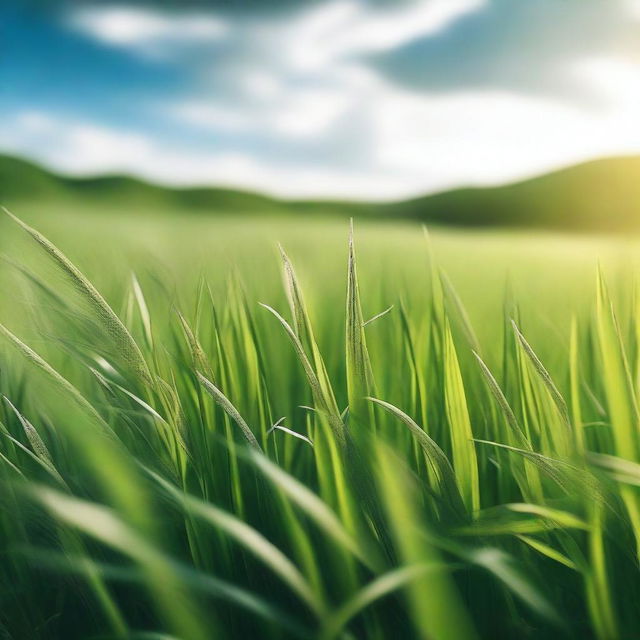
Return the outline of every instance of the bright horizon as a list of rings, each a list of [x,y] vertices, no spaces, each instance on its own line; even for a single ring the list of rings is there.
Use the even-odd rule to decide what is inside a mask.
[[[399,199],[457,187],[503,184],[599,157],[640,153],[640,3],[633,0],[586,0],[576,4],[551,0],[529,3],[512,0],[439,0],[367,3],[361,0],[328,0],[311,3],[272,3],[259,11],[248,4],[213,3],[211,9],[160,10],[144,4],[110,3],[39,7],[30,2],[0,9],[0,17],[6,36],[0,140],[0,153],[22,156],[57,172],[73,175],[125,173],[161,184],[225,186],[293,198]]]

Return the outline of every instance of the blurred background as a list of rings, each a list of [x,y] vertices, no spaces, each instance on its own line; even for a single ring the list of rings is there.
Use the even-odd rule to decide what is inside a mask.
[[[36,2],[9,0],[1,6],[0,197],[8,203],[55,191],[69,197],[80,188],[83,199],[100,187],[123,197],[149,198],[152,194],[133,181],[110,184],[66,179],[119,173],[168,187],[213,186],[268,195],[279,202],[248,202],[234,193],[202,192],[178,195],[155,192],[154,207],[169,198],[191,207],[287,209],[279,200],[323,200],[351,215],[394,215],[451,223],[613,228],[635,226],[640,145],[640,4],[637,0],[363,0],[180,2]],[[369,207],[349,209],[349,201],[372,203]],[[516,189],[482,189],[522,182]],[[445,192],[439,199],[421,197]]]
[[[0,640],[282,638],[476,638],[545,640],[640,638],[638,555],[640,544],[640,418],[640,0],[252,0],[149,2],[0,0],[0,203],[15,214],[0,217]],[[363,406],[369,394],[392,404],[386,417]],[[241,453],[242,433],[271,458]],[[286,332],[260,303],[266,303],[294,325]],[[284,270],[278,242],[291,259]]]

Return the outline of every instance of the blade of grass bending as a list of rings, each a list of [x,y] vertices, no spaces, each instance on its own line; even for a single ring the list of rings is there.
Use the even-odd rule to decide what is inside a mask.
[[[498,404],[519,446],[523,448],[530,448],[530,444],[519,424],[516,417],[499,385],[491,372],[478,353],[475,351],[472,352],[478,363],[481,371],[491,392]]]
[[[558,530],[565,531],[564,527],[554,521],[548,521],[543,518],[516,518],[512,516],[500,518],[487,518],[480,516],[473,524],[473,525],[451,529],[450,532],[453,536],[473,539],[516,536],[524,534],[546,534],[552,531]]]
[[[368,400],[378,405],[393,415],[406,425],[422,449],[429,463],[432,467],[440,483],[439,492],[445,504],[451,508],[458,518],[464,518],[466,514],[465,506],[453,468],[448,458],[440,447],[416,422],[400,409],[389,403],[369,396]]]
[[[256,449],[261,450],[259,443],[251,430],[236,408],[222,392],[210,381],[199,372],[197,372],[198,379],[205,389],[238,426],[249,444]]]
[[[215,383],[213,372],[204,350],[195,334],[181,312],[177,311],[178,316],[187,342],[190,350],[193,362],[195,368]]]
[[[551,479],[565,492],[570,495],[588,491],[592,500],[604,503],[606,498],[597,480],[593,475],[583,468],[578,467],[566,461],[546,456],[538,452],[519,448],[486,440],[474,439],[474,442],[504,449],[522,456],[536,465],[545,475]]]
[[[7,209],[2,207],[3,211],[17,224],[35,240],[69,277],[77,290],[84,296],[103,323],[109,336],[113,338],[116,345],[133,371],[147,383],[152,383],[153,381],[149,368],[140,349],[128,330],[103,297],[93,285],[71,261],[52,243],[43,235],[25,223]]]
[[[210,575],[198,572],[185,565],[180,565],[168,560],[177,576],[196,591],[236,606],[292,633],[294,637],[311,640],[311,634],[285,613],[253,593]],[[51,553],[44,553],[37,549],[30,550],[29,557],[35,557],[41,567],[70,572],[76,574],[87,575],[86,558],[77,554],[58,557]],[[94,572],[98,573],[103,580],[135,583],[144,582],[145,578],[142,572],[134,568],[118,566],[113,564],[92,562]],[[133,632],[125,634],[126,640],[137,638],[177,638],[173,636],[151,632]]]
[[[111,389],[113,387],[117,389],[128,397],[135,403],[144,409],[153,419],[160,432],[163,437],[171,438],[171,442],[175,442],[186,455],[189,455],[189,450],[185,441],[178,422],[177,424],[171,423],[166,419],[155,409],[145,401],[117,383],[110,381],[106,381],[107,387]],[[168,384],[159,377],[157,379],[159,389],[163,389],[167,391]],[[173,411],[174,418],[180,411]]]
[[[471,548],[456,541],[450,537],[434,536],[428,532],[423,533],[428,543],[433,544],[467,562],[483,569],[493,576],[532,610],[558,627],[565,628],[564,622],[553,605],[547,598],[541,589],[521,570],[513,556],[495,547],[489,547]]]
[[[541,554],[575,571],[579,571],[579,567],[571,560],[563,554],[552,547],[536,539],[526,535],[517,535],[516,537],[525,544]]]
[[[42,371],[59,387],[72,398],[77,405],[96,420],[105,430],[111,434],[113,433],[110,427],[93,406],[86,399],[76,387],[67,380],[39,355],[4,326],[0,323],[0,334],[4,335],[22,354],[29,362],[33,364]]]
[[[19,271],[29,282],[33,284],[36,289],[50,299],[55,306],[69,312],[69,305],[54,289],[41,278],[30,270],[25,266],[18,263],[8,256],[0,253],[0,259]]]
[[[302,365],[311,389],[313,397],[318,409],[324,414],[331,428],[333,433],[341,447],[345,447],[347,440],[346,431],[334,398],[326,393],[319,380],[310,362],[298,337],[291,327],[281,315],[275,309],[261,302],[260,305],[275,316],[281,324],[293,345],[296,353]]]
[[[6,396],[2,396],[4,400],[18,419],[29,442],[35,454],[45,462],[52,467],[54,467],[54,463],[50,453],[46,445],[35,428],[18,410]]]
[[[267,431],[267,435],[277,430],[292,436],[305,442],[313,447],[313,443],[312,440],[302,434],[299,433],[280,424],[275,424]]]
[[[53,477],[63,486],[68,488],[64,480],[56,468],[51,455],[45,443],[34,426],[17,409],[6,396],[3,396],[4,401],[6,402],[20,422],[24,432],[32,448],[34,453],[42,462],[47,468]]]
[[[258,531],[233,515],[211,504],[181,491],[153,471],[147,469],[147,473],[175,500],[184,507],[186,511],[208,522],[223,531],[263,563],[299,596],[317,616],[321,617],[325,612],[325,606],[316,596],[305,578],[288,557]]]
[[[58,535],[62,550],[62,556],[66,559],[65,568],[80,569],[87,582],[87,587],[92,590],[93,594],[103,611],[106,618],[110,623],[117,638],[129,639],[128,626],[124,614],[114,595],[106,582],[105,576],[101,574],[96,562],[90,556],[85,544],[78,531],[63,527],[58,527]],[[37,556],[36,560],[40,566],[41,559]]]
[[[355,540],[347,531],[331,508],[312,491],[292,476],[273,463],[265,456],[256,451],[251,453],[251,459],[259,470],[270,480],[321,529],[336,542],[359,559],[367,566],[375,569],[374,554],[365,554],[359,547]]]
[[[588,523],[571,513],[555,509],[542,508],[538,505],[515,503],[489,509],[480,513],[478,518],[470,525],[453,529],[452,534],[477,537],[482,536],[497,536],[542,533],[555,529],[563,530],[572,529],[588,531],[589,527]],[[523,514],[528,517],[519,517],[513,514]]]
[[[381,312],[375,315],[368,320],[364,322],[363,322],[362,326],[365,327],[390,313],[394,307],[394,305],[392,305],[388,307],[388,308]]]
[[[14,464],[0,451],[0,459],[12,470],[16,473],[22,478],[26,480],[26,475]],[[2,433],[2,435],[7,435],[9,434]]]
[[[566,424],[570,425],[569,415],[566,403],[564,399],[554,383],[550,375],[518,327],[515,321],[511,320],[512,327],[518,340],[535,369],[538,374],[545,385],[549,393],[557,407]]]
[[[337,405],[334,392],[331,385],[324,361],[317,344],[301,288],[292,264],[284,249],[279,246],[283,265],[285,290],[293,318],[294,333],[298,338],[304,352],[310,354],[310,361],[313,365],[318,382],[330,410],[338,413]]]
[[[533,448],[525,433],[521,428],[516,417],[499,385],[491,372],[478,353],[474,351],[473,353],[490,390],[501,410],[504,416],[518,447],[532,452]],[[543,501],[543,492],[539,474],[537,469],[532,465],[525,464],[526,486],[522,486],[523,494],[538,501]]]
[[[485,568],[498,578],[505,586],[542,617],[552,622],[557,626],[562,628],[566,625],[556,609],[540,589],[530,582],[512,561],[511,556],[501,550],[494,548],[482,548],[471,552],[472,561],[476,564]]]
[[[431,572],[446,571],[451,571],[454,567],[433,563],[435,564],[414,565],[399,567],[375,578],[359,591],[328,618],[320,635],[320,640],[331,640],[338,637],[349,621],[365,609],[379,600],[406,586],[411,582]]]
[[[256,615],[293,632],[297,636],[308,636],[296,625],[292,625],[288,617],[281,615],[277,609],[252,593],[213,576],[202,574],[169,558],[125,523],[109,508],[62,494],[47,488],[35,487],[32,491],[38,501],[60,520],[134,560],[143,569],[145,582],[158,599],[158,611],[163,618],[167,619],[179,637],[197,640],[207,640],[212,637],[222,637],[210,617],[206,619],[206,624],[184,592],[184,586],[189,585],[203,592],[232,603]]]
[[[0,435],[2,435],[12,442],[16,447],[22,451],[38,465],[57,482],[66,489],[69,489],[65,482],[55,468],[46,461],[37,455],[21,442],[8,433],[3,432]],[[15,464],[10,466],[15,468]],[[21,471],[19,475],[24,475]]]
[[[527,356],[537,374],[547,390],[560,416],[569,438],[556,438],[556,445],[562,454],[565,455],[572,453],[572,449],[569,443],[572,438],[572,430],[570,417],[566,402],[553,381],[549,373],[521,332],[514,320],[510,320],[518,342]]]
[[[587,461],[594,466],[606,472],[612,478],[618,482],[635,486],[640,486],[640,464],[615,456],[604,454],[590,453],[587,454]]]
[[[585,521],[571,513],[557,509],[539,505],[523,503],[511,503],[504,506],[509,510],[518,513],[525,513],[539,516],[555,522],[564,527],[581,529],[585,530],[589,530],[589,525]]]
[[[463,331],[472,349],[477,353],[481,353],[481,349],[479,341],[472,325],[465,307],[455,289],[453,285],[444,271],[440,270],[440,279],[445,300],[450,302],[451,306],[454,308],[462,326]]]
[[[145,582],[155,597],[158,612],[179,635],[197,640],[205,640],[210,637],[190,601],[186,598],[177,582],[175,572],[170,560],[149,542],[124,522],[110,508],[62,494],[54,490],[42,487],[35,487],[31,490],[34,497],[51,513],[61,521],[71,526],[133,559],[141,568],[145,575]]]

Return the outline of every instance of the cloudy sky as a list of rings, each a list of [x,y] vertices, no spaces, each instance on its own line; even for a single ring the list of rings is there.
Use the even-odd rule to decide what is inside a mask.
[[[118,171],[172,184],[225,184],[283,195],[391,199],[463,185],[500,183],[602,155],[640,153],[640,0],[362,0],[181,2],[176,10],[169,3],[51,2],[7,0],[0,5],[0,152],[25,156],[64,173],[89,174]]]

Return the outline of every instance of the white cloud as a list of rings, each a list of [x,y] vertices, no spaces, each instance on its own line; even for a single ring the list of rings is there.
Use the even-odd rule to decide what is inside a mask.
[[[261,21],[239,18],[232,21],[208,13],[184,12],[171,12],[147,8],[138,8],[122,5],[84,7],[70,12],[66,24],[73,29],[109,45],[133,49],[145,54],[159,54],[159,44],[212,42],[228,35],[234,26],[246,39],[246,49],[262,44],[273,48],[288,65],[301,71],[323,67],[340,58],[386,50],[400,45],[415,37],[433,34],[444,29],[465,14],[479,10],[488,0],[426,0],[404,4],[395,8],[374,9],[363,0],[331,0],[313,9],[301,9],[291,14]]]
[[[235,108],[230,105],[201,100],[187,100],[178,103],[159,106],[158,110],[170,116],[178,122],[185,123],[204,129],[215,130],[222,130],[228,132],[246,132],[255,129],[257,124],[246,110]]]
[[[343,171],[338,168],[279,162],[233,151],[201,152],[171,146],[157,140],[134,133],[99,126],[92,123],[71,121],[43,113],[20,113],[6,119],[6,126],[0,134],[0,149],[32,158],[37,153],[38,161],[70,175],[85,176],[108,173],[129,173],[145,179],[176,186],[209,184],[257,190],[282,196],[296,197],[337,195],[347,197],[356,193],[367,193],[372,197],[384,197],[391,181],[377,181],[381,188],[377,188],[368,171]],[[46,133],[32,125],[36,118],[46,125]]]
[[[280,79],[275,74],[265,70],[247,70],[238,81],[239,83],[251,97],[264,100],[276,99],[282,90]]]
[[[154,55],[162,53],[159,47],[179,43],[204,43],[218,40],[228,34],[229,26],[226,22],[207,13],[172,13],[132,7],[111,5],[86,7],[73,11],[68,18],[68,25],[78,31],[109,45],[134,49],[144,54]]]
[[[499,184],[602,156],[640,153],[640,126],[636,115],[640,112],[640,88],[634,79],[640,76],[640,65],[613,58],[604,57],[581,61],[572,71],[588,86],[592,86],[603,100],[590,106],[570,102],[503,91],[472,91],[431,95],[406,91],[378,82],[371,104],[372,129],[375,133],[375,165],[406,177],[406,189],[420,191],[420,184],[431,190],[464,185],[486,185]]]
[[[145,162],[153,154],[153,146],[147,138],[139,134],[111,129],[88,122],[69,121],[47,113],[30,110],[18,113],[13,117],[6,118],[7,126],[0,135],[0,144],[6,150],[32,156],[34,150],[39,150],[38,157],[59,170],[78,175],[84,175],[117,170],[123,170],[138,173]]]
[[[485,185],[502,183],[603,155],[640,152],[640,130],[630,117],[622,111],[585,111],[564,103],[503,92],[482,92],[428,98],[418,95],[389,95],[379,100],[374,111],[376,139],[376,164],[406,176],[407,184],[426,184],[439,189],[462,185]]]
[[[433,35],[443,30],[462,16],[480,9],[486,4],[486,0],[428,0],[424,2],[410,3],[391,9],[372,11],[365,5],[354,1],[345,3],[341,0],[335,5],[344,8],[341,13],[336,12],[335,16],[343,18],[323,25],[321,20],[313,21],[312,16],[303,16],[298,24],[294,26],[301,34],[298,39],[301,56],[312,56],[319,60],[327,60],[354,55],[377,52],[394,48],[407,42],[416,37]],[[329,12],[332,5],[317,11]]]
[[[201,128],[219,132],[232,133],[252,133],[258,136],[271,135],[293,140],[315,139],[331,131],[332,126],[343,116],[352,103],[352,98],[348,93],[334,88],[315,88],[303,89],[289,88],[279,90],[277,95],[269,96],[269,99],[256,105],[235,106],[232,103],[200,100],[191,100],[160,106],[159,110],[168,114],[178,122],[190,124]]]
[[[607,90],[608,102],[588,109],[574,104],[504,92],[468,92],[449,95],[428,96],[399,89],[370,74],[351,74],[351,89],[335,95],[336,105],[328,98],[329,107],[298,126],[295,121],[280,122],[275,118],[252,119],[251,112],[237,113],[237,121],[232,120],[233,112],[184,103],[180,115],[204,126],[228,130],[235,125],[245,133],[251,125],[274,136],[308,136],[321,131],[320,138],[334,140],[341,135],[334,125],[333,109],[356,111],[360,119],[371,122],[367,137],[359,142],[372,150],[357,166],[342,165],[339,160],[308,157],[304,162],[296,162],[250,150],[239,153],[230,148],[209,152],[167,144],[163,140],[103,127],[90,123],[70,121],[30,110],[6,119],[0,141],[1,148],[35,157],[63,171],[78,174],[125,171],[150,179],[175,184],[221,184],[293,197],[345,197],[393,199],[467,184],[484,185],[501,183],[603,155],[640,153],[640,128],[636,120],[640,109],[640,90],[627,80],[640,69],[612,59],[587,60],[574,71]],[[309,93],[309,103],[292,101],[291,113],[300,117],[312,107],[314,100]]]
[[[28,110],[20,112],[16,117],[15,121],[20,129],[28,133],[45,135],[50,132],[55,126],[55,121],[47,115],[41,112],[33,110]]]
[[[340,144],[346,114],[349,127],[367,123],[359,138],[344,141],[345,153],[350,153],[352,144],[370,151],[359,163],[359,174],[370,176],[369,184],[354,179],[352,196],[369,197],[374,192],[390,199],[467,184],[486,185],[506,182],[603,155],[640,153],[640,126],[636,117],[640,110],[640,89],[634,80],[640,73],[640,65],[614,58],[602,57],[583,61],[570,70],[584,85],[593,87],[602,100],[590,106],[550,98],[500,91],[472,91],[432,95],[409,91],[391,84],[362,67],[342,66],[320,75],[318,82],[334,82],[325,94],[281,83],[278,99],[234,109],[228,105],[223,112],[238,118],[236,124],[242,132],[273,140],[301,139]],[[226,127],[218,113],[205,124],[213,130]],[[326,192],[333,194],[345,187],[342,179]],[[318,158],[309,158],[307,163],[320,173]],[[215,114],[215,99],[208,107]],[[197,123],[183,111],[186,121]]]
[[[394,47],[420,34],[440,32],[461,16],[481,8],[487,0],[429,0],[373,10],[361,0],[332,0],[315,8],[262,20],[238,19],[237,23],[199,22],[193,14],[166,14],[148,10],[92,8],[74,12],[75,26],[107,43],[148,51],[169,39],[232,37],[232,60],[223,59],[225,77],[222,83],[217,68],[212,78],[210,61],[201,65],[193,95],[181,94],[152,106],[140,102],[139,109],[157,125],[183,127],[203,136],[196,145],[170,143],[159,133],[149,136],[29,110],[5,118],[0,147],[34,157],[64,171],[80,174],[120,171],[175,184],[216,183],[298,197],[399,198],[466,184],[496,184],[602,155],[640,152],[640,89],[637,82],[640,64],[614,57],[584,58],[567,71],[602,98],[597,104],[588,105],[503,91],[473,90],[444,93],[413,92],[391,83],[357,60],[359,55]],[[203,151],[208,135],[212,141],[211,151]]]
[[[640,0],[626,0],[626,4],[630,14],[634,18],[640,20]]]
[[[337,61],[394,48],[418,36],[433,35],[446,28],[462,16],[478,10],[484,6],[487,0],[424,0],[420,2],[402,3],[396,8],[373,8],[362,0],[332,0],[317,7],[298,12],[291,18],[257,24],[249,23],[248,28],[252,32],[248,39],[267,50],[277,51],[280,64],[299,72],[313,72],[327,68]]]
[[[487,0],[425,0],[421,2],[405,3],[393,8],[373,9],[362,0],[331,0],[314,8],[301,10],[290,16],[273,18],[262,21],[249,20],[236,25],[236,37],[247,43],[233,72],[226,75],[228,85],[221,91],[218,86],[220,70],[216,68],[212,74],[208,64],[200,82],[203,88],[210,84],[218,87],[207,97],[199,90],[199,97],[183,99],[158,107],[183,122],[214,131],[240,132],[292,141],[318,140],[331,134],[347,114],[358,118],[358,110],[365,118],[370,108],[366,98],[372,86],[377,86],[376,74],[362,64],[353,61],[359,56],[398,45],[418,35],[438,33],[464,14],[478,10]]]
[[[622,109],[626,105],[636,110],[640,104],[640,85],[638,81],[640,74],[640,64],[620,57],[610,56],[586,58],[573,65],[571,71],[582,83],[593,88],[594,92],[603,103],[610,108]]]
[[[278,133],[293,137],[306,138],[316,138],[330,132],[331,126],[345,113],[351,102],[351,97],[346,93],[337,89],[324,89],[320,88],[292,92],[282,106],[269,115],[267,123]]]

